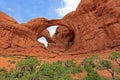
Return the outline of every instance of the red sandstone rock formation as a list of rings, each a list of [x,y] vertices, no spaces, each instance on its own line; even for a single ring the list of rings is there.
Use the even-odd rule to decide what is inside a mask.
[[[73,46],[72,47],[70,51],[79,51],[77,52],[82,53],[86,52],[102,50],[108,48],[114,48],[120,46],[120,1],[118,0],[86,0],[82,0],[77,9],[75,12],[67,16],[67,15],[62,19],[67,22],[73,26],[74,26],[75,37],[75,41]],[[68,17],[71,16],[70,18]],[[72,17],[72,21],[71,19]],[[120,48],[119,49],[120,51]]]
[[[47,42],[52,42],[52,38],[51,40],[50,35],[48,31],[47,30],[43,30],[46,28],[44,26],[46,26],[48,22],[48,20],[44,18],[40,18],[34,19],[28,22],[29,23],[17,24],[19,23],[4,13],[2,12],[0,12],[0,18],[1,16],[0,21],[0,54],[6,54],[4,55],[9,54],[20,55],[24,55],[32,53],[34,56],[34,53],[38,52],[42,52],[42,53],[47,51],[44,46],[44,44],[37,41],[38,39],[39,38],[43,36],[49,41]],[[43,29],[39,29],[40,28],[42,28],[43,27]],[[43,31],[40,31],[41,30]]]
[[[69,29],[72,31],[73,31],[74,37],[73,44],[67,51],[67,53],[72,54],[76,54],[92,52],[98,51],[110,48],[110,49],[115,48],[118,50],[120,50],[120,15],[120,1],[116,0],[82,0],[75,12],[74,11],[68,14],[64,17],[61,19],[60,23],[64,24]],[[58,37],[58,34],[60,38],[62,36],[62,31],[58,30],[54,36]],[[62,37],[63,41],[66,38]],[[57,41],[61,40],[62,39],[58,39]],[[60,31],[61,33],[57,33]],[[55,23],[58,24],[58,22]],[[64,45],[63,42],[62,45]]]
[[[0,22],[4,22],[2,21],[8,22],[17,23],[15,24],[19,23],[11,17],[0,11]]]
[[[60,51],[64,52],[69,49],[72,45],[74,41],[72,40],[74,40],[74,36],[73,32],[72,32],[67,28],[63,26],[59,26],[56,30],[56,33],[53,35],[52,40],[54,40],[54,43],[48,43],[48,47],[51,51],[56,52],[56,50],[59,54]]]
[[[43,56],[39,53],[45,53],[53,52],[58,53],[62,52],[66,54],[71,54],[71,55],[83,53],[87,53],[91,52],[100,51],[106,49],[113,49],[120,50],[120,0],[81,0],[81,2],[78,6],[76,10],[76,11],[71,12],[65,16],[61,19],[56,19],[48,20],[44,18],[39,18],[28,21],[27,23],[19,24],[13,19],[5,14],[1,12],[0,13],[0,33],[1,31],[0,38],[0,49],[6,52],[7,53],[9,52],[4,49],[8,49],[9,51],[14,50],[12,51],[17,50],[16,52],[20,51],[24,53],[29,54],[36,55],[38,52],[37,56]],[[60,27],[58,27],[56,32],[52,38],[50,36],[46,28],[54,25],[58,25]],[[46,38],[48,42],[48,47],[47,49],[40,43],[36,40],[42,36],[46,37]]]

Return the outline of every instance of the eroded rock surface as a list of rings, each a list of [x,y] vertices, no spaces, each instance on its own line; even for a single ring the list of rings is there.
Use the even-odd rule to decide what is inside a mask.
[[[0,12],[0,48],[2,52],[0,52],[0,53],[4,52],[8,54],[20,52],[24,54],[28,54],[35,55],[38,53],[37,56],[41,56],[45,53],[51,53],[49,52],[56,53],[61,53],[74,55],[77,54],[86,53],[104,50],[107,49],[111,49],[120,50],[120,0],[81,0],[81,3],[80,3],[75,11],[69,13],[61,19],[56,19],[48,20],[44,18],[39,18],[33,19],[29,21],[26,23],[20,24],[12,18],[2,12]],[[46,28],[51,27],[49,26],[54,26],[56,25],[60,26],[58,27],[56,32],[53,37],[50,37],[49,33]],[[48,47],[46,49],[43,44],[38,42],[37,39],[41,37],[42,36],[43,36],[47,39],[48,43]],[[7,49],[8,51],[9,49],[9,53],[8,52]],[[12,49],[12,52],[10,52]]]
[[[70,13],[63,18],[64,22],[65,22],[71,25],[73,28],[75,36],[74,44],[73,45],[69,51],[73,54],[78,51],[78,53],[84,53],[94,51],[92,52],[102,50],[108,48],[114,48],[120,46],[120,1],[118,0],[86,0],[82,0],[75,12]],[[120,50],[119,48],[118,50]]]
[[[59,54],[60,51],[63,52],[67,51],[73,44],[74,40],[74,33],[72,32],[67,28],[63,26],[60,26],[56,29],[56,33],[53,35],[52,40],[55,42],[53,43],[48,43],[48,49],[49,49],[54,52],[58,52]]]
[[[37,41],[39,37],[43,37],[42,36],[46,37],[46,39],[50,42],[51,40],[49,32],[45,29],[44,29],[45,27],[44,26],[48,25],[48,20],[44,18],[40,18],[34,19],[30,21],[27,23],[20,24],[12,18],[5,14],[6,13],[0,12],[1,17],[0,20],[0,54],[9,55],[9,54],[18,55],[26,55],[31,54],[29,55],[34,55],[38,52],[45,53],[48,51],[45,48],[44,44]],[[43,29],[38,29],[42,27],[43,27]],[[40,34],[39,32],[40,30]],[[39,22],[41,23],[38,23]]]

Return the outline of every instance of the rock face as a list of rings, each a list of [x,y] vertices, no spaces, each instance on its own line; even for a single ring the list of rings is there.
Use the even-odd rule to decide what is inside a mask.
[[[18,53],[18,52],[27,54],[31,54],[39,53],[37,56],[42,56],[42,54],[40,55],[40,53],[49,53],[50,52],[55,53],[59,53],[61,52],[67,54],[67,53],[73,55],[82,53],[86,53],[104,50],[107,49],[111,49],[120,50],[120,0],[81,0],[81,3],[80,3],[75,11],[69,13],[61,19],[56,19],[48,20],[44,18],[39,18],[33,19],[25,23],[20,24],[12,18],[2,12],[0,12],[0,48],[2,52],[0,52],[1,53],[5,52],[7,54],[12,53]],[[49,26],[54,26],[57,25],[59,26],[56,31],[56,32],[53,37],[50,37],[49,33],[46,28],[51,27]],[[38,42],[37,39],[43,36],[47,39],[48,43],[48,47],[46,49],[43,44]]]
[[[93,51],[93,52],[95,51],[102,50],[108,48],[114,48],[120,46],[120,1],[118,0],[86,0],[82,0],[75,12],[74,12],[71,14],[66,15],[63,19],[65,21],[72,25],[74,27],[75,41],[70,51],[78,51],[78,53],[83,53]],[[71,19],[72,17],[72,22],[71,23]],[[69,17],[70,15],[71,17]],[[74,52],[73,53],[74,55]]]
[[[48,45],[48,49],[49,49],[54,52],[58,52],[59,54],[59,51],[65,52],[66,51],[71,47],[74,41],[73,42],[74,38],[74,33],[72,32],[67,28],[63,26],[59,26],[56,30],[56,33],[53,35],[52,40],[55,42],[53,43],[49,43]]]
[[[32,52],[36,53],[36,51],[39,52],[46,52],[44,45],[44,44],[41,43],[37,41],[38,38],[42,36],[45,36],[49,43],[51,40],[50,35],[48,31],[45,29],[44,31],[44,26],[46,26],[48,22],[47,19],[43,18],[40,18],[34,19],[28,22],[29,23],[17,24],[19,23],[4,13],[2,12],[0,12],[0,18],[1,16],[0,21],[0,54],[9,54],[20,55],[24,55],[32,53],[33,54]],[[43,27],[43,29],[38,29],[41,27]],[[39,32],[40,30],[40,34]],[[41,23],[38,23],[39,22]]]

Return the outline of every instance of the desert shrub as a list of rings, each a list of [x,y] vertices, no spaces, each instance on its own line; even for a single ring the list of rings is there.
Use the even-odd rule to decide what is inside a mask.
[[[92,55],[91,57],[87,58],[84,59],[81,64],[83,65],[85,69],[89,66],[93,68],[94,68],[98,65],[96,65],[96,61],[100,60],[99,59],[99,56],[96,54]]]
[[[74,60],[66,60],[68,61],[64,61],[64,65],[66,68],[70,73],[75,74],[79,73],[83,71],[82,65],[81,64],[77,65],[74,63]]]
[[[29,71],[30,73],[34,72],[37,66],[39,66],[41,61],[39,60],[35,57],[27,57],[23,60],[22,60],[16,64],[16,69],[20,70],[21,71]]]
[[[26,57],[26,58],[20,61],[16,64],[16,68],[14,69],[10,69],[12,70],[8,73],[10,73],[9,76],[11,77],[8,77],[12,80],[12,79],[15,80],[20,80],[18,79],[23,80],[30,80],[30,78],[33,78],[35,76],[36,72],[36,67],[41,65],[40,64],[41,61],[39,60],[35,57]]]
[[[100,60],[99,64],[100,62],[99,69],[111,69],[112,67],[112,63],[110,61],[106,60]]]
[[[120,53],[118,52],[112,52],[109,56],[110,59],[116,61],[119,57],[120,59]]]
[[[84,70],[81,64],[77,65],[71,68],[71,73],[74,74],[80,73]]]
[[[92,67],[88,67],[86,68],[87,74],[87,76],[83,79],[86,80],[101,80],[101,78],[97,72],[98,71],[95,71]]]
[[[8,72],[5,68],[1,68],[0,71],[0,80],[4,80],[6,78],[7,79],[9,75]]]
[[[120,66],[120,61],[117,59],[120,59],[120,53],[118,52],[112,52],[109,56],[110,59],[114,61]]]
[[[40,68],[40,69],[37,74],[38,74],[39,77],[40,75],[41,80],[72,80],[72,77],[71,79],[70,74],[66,67],[62,66],[62,62],[58,61],[59,62],[50,63],[52,64],[48,63],[44,63]]]
[[[113,67],[111,62],[107,60],[100,60],[98,69],[101,70],[107,70],[111,75],[113,79],[114,80],[115,80],[115,71],[114,67]]]
[[[70,68],[75,66],[74,60],[70,59],[72,60],[68,60],[64,62],[65,67]]]
[[[91,58],[85,58],[81,64],[83,65],[85,70],[86,70],[87,74],[87,76],[83,79],[86,80],[101,80],[101,78],[98,74],[97,71],[94,70],[95,66],[94,61],[95,58],[93,57],[89,57]]]
[[[84,59],[81,64],[82,64],[87,73],[87,76],[83,79],[86,80],[107,80],[107,78],[104,78],[99,75],[96,70],[97,70],[98,66],[100,68],[105,68],[106,65],[107,68],[111,68],[112,67],[111,63],[105,61],[100,59],[98,55],[96,54],[94,55],[90,56],[92,57],[86,58]]]

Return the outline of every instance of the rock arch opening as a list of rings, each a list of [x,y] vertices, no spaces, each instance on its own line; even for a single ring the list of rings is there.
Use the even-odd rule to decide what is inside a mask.
[[[55,33],[58,26],[51,26],[46,29],[49,31],[50,37],[52,37]]]
[[[48,50],[53,51],[64,51],[62,52],[66,51],[71,48],[71,47],[74,43],[74,39],[75,37],[74,32],[68,29],[68,27],[61,25],[51,25],[53,26],[49,26],[47,29],[43,30],[39,36],[38,41],[44,44],[47,49],[48,47]]]
[[[63,22],[62,20],[58,19],[51,19],[53,20],[49,20],[44,23],[46,25],[41,26],[43,27],[39,27],[35,30],[38,32],[37,37],[37,39],[41,37],[47,38],[46,39],[48,43],[48,47],[47,45],[48,50],[52,51],[50,50],[62,51],[60,50],[64,51],[68,51],[74,44],[75,35],[75,31],[73,25],[66,23],[68,22]],[[50,33],[48,30],[50,29],[53,33],[54,32],[52,28],[55,27],[55,29],[57,25],[58,26],[56,30],[55,35],[54,33],[52,37]]]
[[[52,37],[51,37],[54,42],[52,43],[48,43],[48,47],[46,47],[50,50],[57,51],[63,51],[63,52],[67,50],[73,45],[74,41],[74,37],[75,37],[73,32],[71,32],[68,28],[64,26],[58,25],[58,27],[56,29],[55,35],[54,33]]]
[[[39,42],[43,43],[46,48],[48,44],[48,43],[45,37],[41,37],[38,39],[38,43]]]
[[[52,36],[55,34],[57,26],[51,26],[49,27],[41,33],[38,39],[38,42],[40,42],[44,44],[46,48],[48,45],[48,43],[53,43]]]

